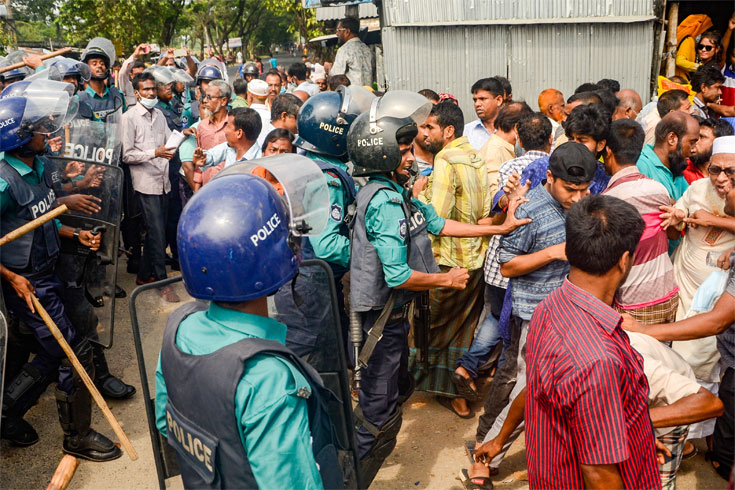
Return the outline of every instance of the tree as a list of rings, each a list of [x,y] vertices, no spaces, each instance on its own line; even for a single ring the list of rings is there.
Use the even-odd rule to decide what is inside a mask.
[[[306,40],[323,35],[323,32],[320,25],[316,20],[314,9],[305,9],[302,5],[301,0],[266,0],[265,4],[267,9],[271,12],[278,15],[286,15],[293,18],[293,22],[290,27],[289,31],[296,33],[301,37]]]

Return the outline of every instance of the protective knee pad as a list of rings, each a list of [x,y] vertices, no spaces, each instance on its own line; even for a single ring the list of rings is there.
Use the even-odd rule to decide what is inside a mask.
[[[91,343],[86,339],[82,339],[72,348],[79,361],[85,369],[90,377],[93,379],[95,373],[93,359],[93,349]],[[71,361],[66,357],[61,361],[62,366],[68,367],[72,367],[73,376],[75,385],[82,383],[79,375],[73,367]]]
[[[368,488],[380,468],[385,460],[392,452],[396,445],[397,439],[402,423],[402,411],[399,406],[381,428],[377,430],[374,426],[368,428],[367,422],[363,421],[363,426],[367,428],[375,436],[375,440],[372,446],[366,455],[360,461],[360,465],[362,481],[361,488]],[[376,429],[375,432],[370,429]]]
[[[15,416],[22,417],[32,406],[36,404],[39,397],[46,389],[53,379],[51,376],[45,376],[34,366],[30,364],[25,364],[17,375],[10,382],[6,383],[3,401],[3,415]]]

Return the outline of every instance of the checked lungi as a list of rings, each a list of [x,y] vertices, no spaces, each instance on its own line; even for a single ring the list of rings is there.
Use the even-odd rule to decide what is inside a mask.
[[[417,381],[417,390],[453,397],[459,397],[452,381],[452,375],[456,368],[457,360],[469,350],[484,304],[484,292],[485,286],[482,268],[470,272],[467,287],[463,290],[440,288],[430,291],[431,327],[429,337],[429,371],[425,374],[423,364],[417,362],[415,347],[411,337],[411,353],[409,368]],[[451,268],[440,265],[441,272],[446,272]]]
[[[625,309],[616,304],[615,309],[621,313],[626,313],[630,315],[639,322],[646,325],[650,325],[675,322],[677,310],[679,303],[679,294],[677,293],[665,301],[654,305],[635,309]]]

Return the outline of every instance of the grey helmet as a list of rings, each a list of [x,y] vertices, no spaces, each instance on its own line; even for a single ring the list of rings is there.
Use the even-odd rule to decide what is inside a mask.
[[[419,133],[417,126],[425,121],[431,110],[431,102],[420,94],[408,91],[397,90],[388,92],[383,96],[373,101],[370,110],[359,115],[352,124],[347,135],[347,148],[349,156],[354,165],[353,177],[392,172],[397,169],[401,162],[401,153],[398,141],[399,134],[413,138]]]
[[[107,68],[107,74],[103,77],[97,77],[93,75],[91,79],[102,80],[108,77],[109,75],[112,64],[116,61],[116,51],[114,46],[109,39],[102,37],[97,37],[89,41],[81,56],[81,61],[88,64],[90,59],[97,57],[99,57],[105,60]]]
[[[252,62],[247,62],[249,63],[244,64],[242,68],[242,73],[243,77],[247,75],[252,75],[257,77],[260,73],[256,63]]]

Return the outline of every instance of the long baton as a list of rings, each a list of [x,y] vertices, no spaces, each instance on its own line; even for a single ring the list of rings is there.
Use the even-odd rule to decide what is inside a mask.
[[[57,468],[46,490],[65,490],[70,483],[79,463],[77,458],[68,454],[66,454],[62,459],[57,467]]]
[[[68,53],[72,51],[72,47],[66,47],[40,56],[40,60],[44,60],[58,56]],[[26,62],[22,61],[5,67],[0,68],[0,73],[2,73],[16,69],[26,66]]]
[[[66,205],[63,204],[54,209],[10,232],[1,238],[0,239],[0,247],[9,243],[40,226],[66,212],[68,209]]]
[[[138,455],[132,444],[121,427],[116,418],[107,405],[102,396],[94,385],[88,374],[61,333],[56,325],[35,295],[30,296],[34,306],[46,325],[69,359],[92,396],[95,402],[100,409],[115,433],[120,440],[122,445],[132,461],[138,460]]]

